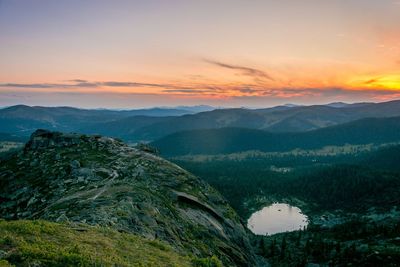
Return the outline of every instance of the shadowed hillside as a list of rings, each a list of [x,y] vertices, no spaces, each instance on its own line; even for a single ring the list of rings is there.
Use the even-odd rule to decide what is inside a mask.
[[[238,128],[229,128],[186,131],[173,134],[156,141],[151,144],[158,148],[164,156],[173,156],[193,154],[224,154],[250,150],[257,150],[267,152],[278,152],[289,151],[295,149],[314,149],[321,148],[325,146],[339,146],[347,144],[366,144],[373,143],[378,144],[383,143],[400,141],[400,117],[395,117],[391,118],[376,118],[364,119],[344,124],[301,133],[274,133],[258,130]]]

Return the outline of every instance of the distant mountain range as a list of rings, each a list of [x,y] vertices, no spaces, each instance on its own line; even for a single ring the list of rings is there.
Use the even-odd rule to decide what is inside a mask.
[[[144,126],[153,122],[157,122],[163,118],[180,116],[205,111],[213,110],[214,108],[210,106],[184,106],[173,108],[161,108],[161,107],[146,109],[130,110],[84,109],[69,107],[45,107],[35,106],[18,105],[0,109],[0,133],[5,134],[11,134],[15,136],[28,138],[30,134],[39,128],[57,130],[67,132],[84,132],[97,133],[107,135],[111,135],[115,132],[124,136],[128,135],[134,129],[140,126]],[[121,133],[114,128],[114,126],[125,128],[125,132]]]
[[[80,132],[90,134],[98,134],[120,138],[128,142],[153,141],[181,131],[229,128],[245,128],[278,133],[283,132],[305,132],[367,118],[382,118],[400,116],[400,100],[381,103],[362,103],[348,104],[339,102],[324,105],[300,106],[287,104],[270,108],[256,109],[235,108],[231,109],[215,109],[209,106],[205,106],[166,108],[158,108],[135,110],[91,110],[66,107],[32,107],[21,105],[0,109],[0,133],[10,134],[16,137],[26,137],[39,128],[68,132]]]
[[[391,118],[373,118],[363,119],[339,125],[327,127],[315,130],[304,132],[273,133],[261,130],[241,128],[230,128],[212,129],[192,130],[175,133],[155,141],[151,145],[157,147],[164,156],[174,156],[204,154],[211,155],[233,153],[252,150],[256,150],[266,152],[279,152],[290,151],[296,149],[316,149],[328,146],[342,146],[348,144],[356,145],[373,143],[380,144],[400,141],[400,117],[393,117]]]

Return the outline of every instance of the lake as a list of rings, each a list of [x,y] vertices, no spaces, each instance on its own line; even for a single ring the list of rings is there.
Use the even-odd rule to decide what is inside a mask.
[[[268,235],[290,231],[302,229],[308,224],[308,220],[307,216],[303,214],[299,208],[283,203],[274,203],[273,205],[267,206],[260,210],[252,214],[248,221],[247,226],[252,232],[258,235]]]

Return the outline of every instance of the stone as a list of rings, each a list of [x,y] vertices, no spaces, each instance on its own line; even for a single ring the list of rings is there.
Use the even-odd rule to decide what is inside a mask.
[[[81,167],[79,166],[81,166],[79,161],[77,160],[73,160],[70,164],[70,165],[72,169],[77,169]]]
[[[55,221],[58,222],[69,222],[69,219],[64,213],[60,215]]]
[[[34,195],[29,201],[28,200],[27,207],[28,207],[37,202],[38,201],[37,197],[36,199]]]
[[[3,259],[7,256],[7,252],[3,250],[0,250],[0,260]]]

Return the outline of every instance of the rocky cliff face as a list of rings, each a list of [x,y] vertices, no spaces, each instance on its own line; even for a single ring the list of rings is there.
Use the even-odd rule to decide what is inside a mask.
[[[39,218],[54,221],[64,221],[81,222],[93,225],[106,225],[122,231],[137,233],[149,239],[160,239],[169,243],[178,250],[204,257],[215,255],[228,266],[249,266],[256,265],[246,230],[235,212],[219,194],[207,184],[179,167],[154,155],[132,148],[117,140],[105,137],[68,134],[38,130],[32,136],[23,151],[0,163],[0,217],[7,219],[35,219]]]

